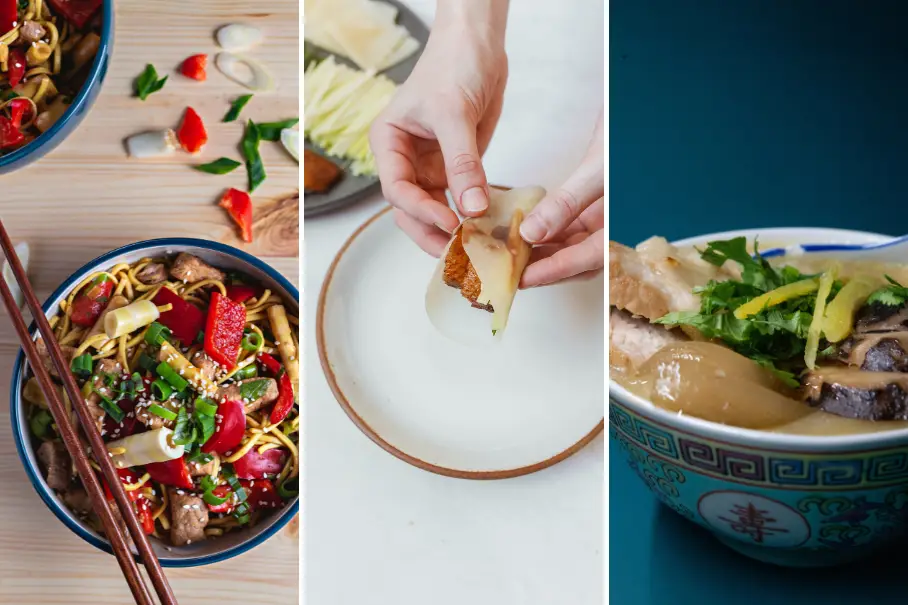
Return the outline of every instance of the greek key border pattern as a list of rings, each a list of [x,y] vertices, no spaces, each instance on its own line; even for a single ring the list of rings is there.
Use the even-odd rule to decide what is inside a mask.
[[[852,454],[845,457],[805,455],[787,456],[782,452],[772,454],[710,441],[676,429],[668,430],[631,412],[625,407],[610,399],[609,418],[613,432],[642,447],[649,453],[677,465],[714,478],[752,485],[765,485],[780,489],[817,490],[830,488],[865,489],[896,484],[908,481],[908,448],[882,450],[878,453]]]

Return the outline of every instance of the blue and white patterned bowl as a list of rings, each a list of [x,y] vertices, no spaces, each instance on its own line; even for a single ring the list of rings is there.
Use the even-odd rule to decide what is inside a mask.
[[[108,268],[120,262],[133,262],[144,257],[189,252],[222,269],[242,272],[259,281],[266,287],[281,295],[295,314],[299,313],[299,292],[286,278],[262,261],[238,249],[212,241],[188,238],[165,238],[134,243],[109,252],[93,260],[74,273],[50,296],[42,307],[49,318],[57,313],[60,301],[87,275],[94,271]],[[299,505],[297,498],[252,528],[230,532],[222,536],[179,547],[170,547],[152,539],[152,545],[162,565],[166,567],[191,567],[205,565],[229,559],[246,552],[265,541],[283,528],[298,513]],[[21,397],[26,365],[24,355],[20,349],[13,371],[10,399],[11,403],[11,424],[18,453],[33,487],[45,503],[68,528],[92,545],[108,553],[112,552],[108,541],[77,517],[48,486],[38,463],[29,432],[25,403]],[[32,326],[32,333],[37,334],[36,328]]]
[[[752,558],[785,566],[821,566],[841,564],[866,556],[908,530],[908,430],[844,436],[799,436],[736,428],[670,412],[655,406],[610,380],[609,395],[610,435],[617,441],[628,463],[661,501],[680,514],[712,531],[723,543]],[[758,237],[765,246],[808,242],[866,243],[888,239],[882,235],[829,229],[766,229],[715,234],[686,240],[679,244],[694,244],[737,236]]]
[[[102,22],[100,34],[100,45],[86,78],[70,106],[48,131],[43,133],[30,143],[10,153],[0,156],[0,176],[26,166],[38,160],[55,148],[76,129],[88,113],[97,97],[106,76],[113,45],[114,31],[114,0],[105,0],[101,9],[102,15]]]

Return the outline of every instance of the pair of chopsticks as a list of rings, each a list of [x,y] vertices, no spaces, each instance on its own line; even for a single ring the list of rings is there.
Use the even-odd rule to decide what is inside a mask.
[[[53,364],[63,382],[65,391],[75,410],[94,455],[130,535],[135,544],[161,605],[178,605],[164,572],[133,510],[132,505],[107,451],[106,447],[37,298],[36,297],[4,226],[0,219],[0,244],[44,341]],[[56,389],[40,358],[21,313],[5,279],[0,274],[0,294],[9,313],[28,361],[34,373],[67,449],[88,492],[95,512],[99,515],[107,536],[136,603],[140,605],[155,605],[129,547],[128,537],[115,519],[101,485],[92,467]]]

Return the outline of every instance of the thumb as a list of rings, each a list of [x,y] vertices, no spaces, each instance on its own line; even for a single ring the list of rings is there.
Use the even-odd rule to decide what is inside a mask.
[[[467,117],[446,120],[443,127],[435,131],[443,155],[448,188],[451,192],[454,201],[461,213],[468,216],[476,216],[485,212],[489,204],[489,189],[477,144],[477,128]]]
[[[528,243],[539,243],[558,235],[578,218],[584,210],[604,195],[604,177],[601,159],[584,161],[560,188],[553,194],[547,195],[523,221],[520,228],[521,235]]]

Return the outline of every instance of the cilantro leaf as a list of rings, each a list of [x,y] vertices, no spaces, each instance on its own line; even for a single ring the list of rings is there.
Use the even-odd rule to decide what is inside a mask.
[[[888,306],[901,306],[908,302],[908,289],[887,274],[886,278],[890,285],[884,287],[879,289],[870,295],[865,304],[872,304],[876,303]]]
[[[257,400],[264,396],[268,389],[269,383],[269,379],[261,379],[242,383],[239,388],[240,394],[243,399],[250,402]]]

